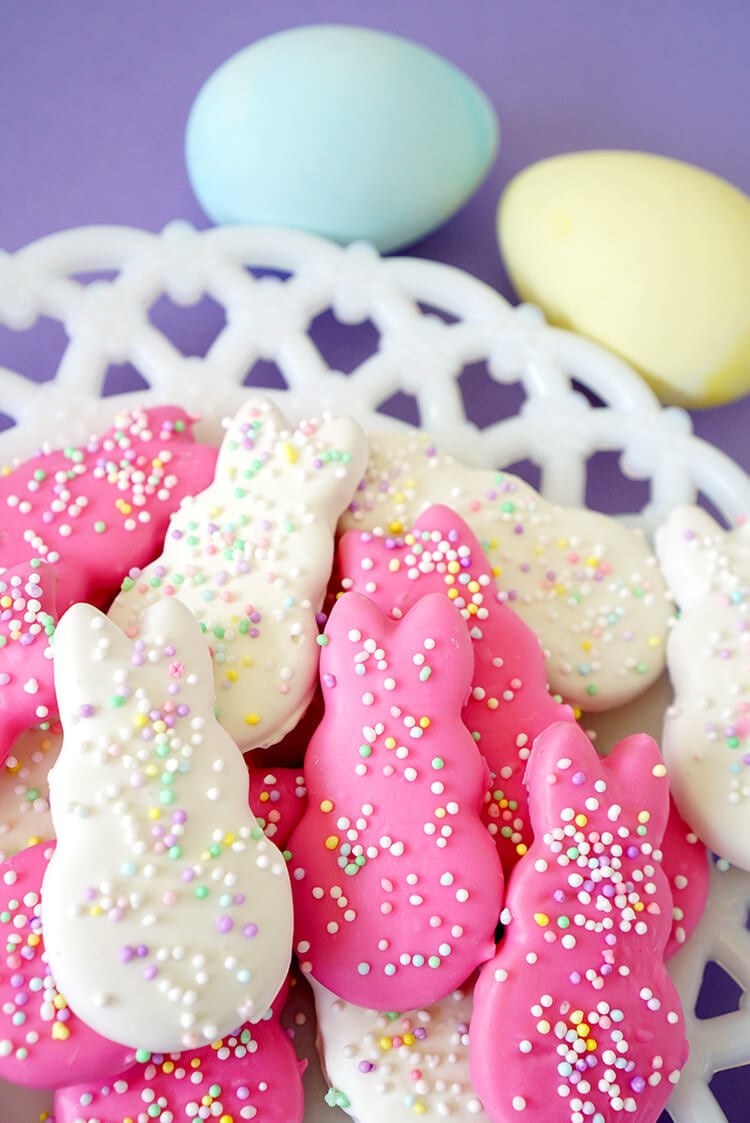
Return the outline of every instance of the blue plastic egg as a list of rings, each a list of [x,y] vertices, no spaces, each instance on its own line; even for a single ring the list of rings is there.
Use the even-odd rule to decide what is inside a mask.
[[[215,71],[199,92],[190,112],[186,135],[186,159],[190,181],[201,206],[214,222],[284,225],[309,230],[345,243],[362,238],[389,252],[414,242],[447,220],[468,200],[488,171],[497,150],[499,130],[496,114],[483,92],[453,64],[411,41],[375,30],[325,25],[296,28],[262,39],[231,57]]]

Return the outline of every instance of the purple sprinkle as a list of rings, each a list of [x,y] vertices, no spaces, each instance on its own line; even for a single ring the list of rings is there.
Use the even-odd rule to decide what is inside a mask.
[[[333,689],[337,685],[337,681],[336,676],[328,672],[325,672],[322,677],[323,685],[329,689]]]
[[[138,945],[135,950],[136,954],[139,958],[143,958],[147,956],[149,950],[146,945]]]
[[[420,1040],[424,1040],[427,1036],[427,1032],[424,1026],[418,1026],[414,1031],[414,1037]]]
[[[371,1072],[375,1069],[375,1065],[371,1062],[365,1060],[359,1061],[358,1067],[359,1071],[363,1073],[367,1073]]]
[[[187,820],[187,813],[183,810],[175,810],[172,814],[172,822],[178,824],[184,824]]]
[[[577,786],[580,786],[584,784],[586,780],[586,774],[581,771],[577,771],[571,778],[572,783]]]
[[[576,971],[570,973],[569,979],[572,984],[577,985],[581,982],[582,977],[580,973]]]
[[[554,900],[558,903],[562,903],[565,899],[565,895],[564,891],[560,889],[555,889],[553,896]]]
[[[636,1076],[631,1079],[630,1084],[631,1089],[636,1093],[640,1093],[643,1092],[646,1086],[646,1080],[641,1076]]]
[[[93,716],[96,711],[94,705],[83,703],[78,708],[78,713],[81,718],[88,718]]]
[[[21,974],[14,974],[10,979],[10,983],[13,988],[17,988],[23,985],[24,981],[24,976]]]
[[[608,883],[603,886],[602,892],[605,897],[610,898],[614,897],[616,894],[616,889],[612,884]]]
[[[150,965],[143,969],[142,976],[146,981],[151,981],[157,976],[158,972],[158,968],[154,965]]]
[[[245,903],[246,899],[245,895],[241,893],[236,893],[233,898],[233,903],[236,905],[241,905]]]
[[[228,933],[233,929],[234,923],[231,917],[227,916],[222,916],[217,919],[216,926],[217,930],[222,933]]]
[[[119,961],[124,964],[130,962],[134,957],[134,949],[127,945],[122,947],[119,953]]]
[[[251,938],[255,936],[258,931],[258,926],[254,923],[250,923],[245,925],[243,929],[243,935],[247,938]]]
[[[626,850],[626,854],[628,858],[633,859],[637,857],[639,853],[639,848],[634,845],[629,845]]]
[[[97,889],[90,887],[84,891],[84,899],[92,903],[96,898],[97,894]]]

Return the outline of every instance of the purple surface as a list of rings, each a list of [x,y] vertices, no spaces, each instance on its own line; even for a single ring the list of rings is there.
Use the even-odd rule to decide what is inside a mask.
[[[702,0],[632,0],[627,5],[588,0],[565,4],[557,0],[464,0],[380,0],[366,5],[338,0],[228,0],[212,4],[201,0],[130,0],[126,5],[74,0],[67,4],[5,3],[0,19],[0,245],[10,251],[59,228],[101,222],[123,223],[156,230],[178,216],[202,228],[208,224],[192,195],[183,162],[183,127],[195,93],[218,64],[251,41],[286,27],[313,22],[344,22],[377,27],[410,37],[450,58],[482,86],[498,110],[502,131],[499,158],[483,188],[451,222],[410,252],[462,267],[512,297],[495,243],[494,216],[497,197],[512,175],[532,161],[560,152],[597,147],[632,148],[662,153],[703,166],[750,193],[750,146],[748,142],[750,7],[746,0],[727,0],[715,5]],[[750,396],[739,402],[694,415],[697,431],[750,468]],[[747,1078],[729,1091],[732,1119],[746,1118]],[[42,338],[29,362],[40,378],[51,373]],[[202,320],[190,328],[200,348]]]

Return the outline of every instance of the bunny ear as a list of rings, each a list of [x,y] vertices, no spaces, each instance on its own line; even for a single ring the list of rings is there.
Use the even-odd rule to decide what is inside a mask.
[[[446,706],[461,708],[469,692],[474,669],[474,652],[466,625],[460,614],[444,594],[436,592],[425,595],[413,605],[399,625],[398,639],[401,650],[410,654],[410,669],[420,685],[420,697],[423,702],[439,706],[441,710]]]
[[[232,419],[228,422],[219,453],[216,470],[217,479],[235,475],[239,486],[242,478],[247,479],[272,457],[281,433],[288,428],[285,417],[267,397],[257,396],[246,400]]]
[[[728,535],[708,513],[695,506],[681,506],[674,509],[666,520],[657,530],[655,536],[655,550],[663,573],[676,602],[682,607],[701,599],[708,590],[709,580]]]
[[[126,657],[130,643],[122,632],[102,612],[90,605],[82,602],[73,605],[64,613],[57,625],[53,643],[55,688],[60,712],[71,711],[83,694],[88,694],[87,680],[100,673],[103,660],[116,653],[118,660]]]

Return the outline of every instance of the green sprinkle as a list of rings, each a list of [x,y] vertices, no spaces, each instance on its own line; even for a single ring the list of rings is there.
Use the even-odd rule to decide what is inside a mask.
[[[143,1049],[137,1049],[135,1056],[136,1061],[140,1063],[147,1063],[151,1058],[151,1052]]]
[[[594,696],[598,693],[598,689],[595,683],[589,683],[586,688],[586,693],[590,696]]]
[[[364,758],[368,758],[372,754],[372,750],[370,745],[366,744],[362,744],[359,748],[359,755]]]
[[[173,860],[179,859],[182,855],[183,852],[181,846],[175,844],[169,848],[168,853],[169,858]]]
[[[99,534],[104,533],[107,529],[107,524],[101,520],[97,520],[94,524],[94,528],[95,532]]]
[[[202,900],[208,897],[209,891],[208,887],[203,885],[199,885],[194,888],[194,895],[197,899]]]
[[[426,682],[429,678],[431,676],[432,670],[429,666],[424,666],[420,669],[418,677],[421,682]]]
[[[444,766],[444,760],[439,757],[434,757],[431,762],[432,768],[436,770],[441,770]]]
[[[130,577],[125,577],[122,582],[121,587],[121,591],[128,591],[132,589],[135,585],[135,581]]]
[[[317,637],[317,642],[319,646],[324,646],[328,645],[329,639],[326,635],[320,634]]]
[[[431,955],[427,961],[429,967],[433,968],[437,968],[441,965],[441,960],[439,956],[435,955]]]

